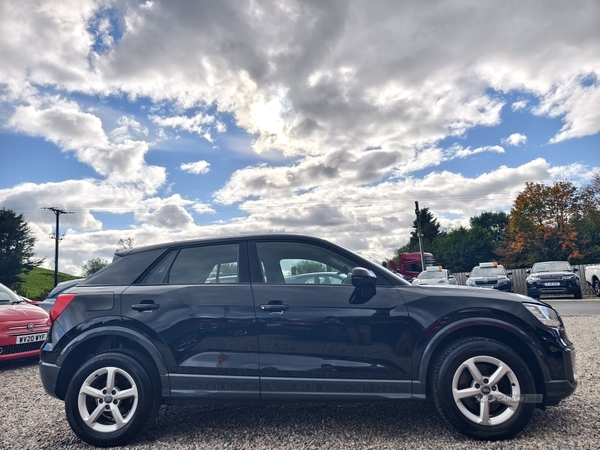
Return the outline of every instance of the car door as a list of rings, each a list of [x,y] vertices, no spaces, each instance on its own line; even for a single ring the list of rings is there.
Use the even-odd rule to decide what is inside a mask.
[[[282,239],[260,240],[248,243],[252,268],[253,290],[258,324],[260,357],[261,399],[269,401],[289,400],[302,401],[339,401],[395,399],[410,397],[411,389],[410,377],[412,344],[407,322],[407,311],[405,303],[397,289],[382,276],[373,290],[356,288],[349,282],[352,269],[360,264],[351,253],[319,241]],[[294,282],[300,278],[287,275],[309,273],[335,273],[345,280],[339,284]]]
[[[249,275],[246,245],[243,241],[172,248],[147,272],[140,282],[127,288],[122,295],[122,315],[132,320],[132,326],[138,327],[157,341],[171,371],[169,376],[172,397],[198,397],[204,401],[239,400],[257,400],[259,396],[259,368],[256,320]]]

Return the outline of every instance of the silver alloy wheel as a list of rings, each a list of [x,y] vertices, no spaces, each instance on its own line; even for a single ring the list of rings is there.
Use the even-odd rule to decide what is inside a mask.
[[[86,425],[95,431],[103,433],[114,432],[124,427],[134,417],[138,404],[138,391],[135,381],[126,371],[117,367],[105,367],[92,372],[85,380],[79,390],[78,403],[79,414]]]
[[[510,419],[518,410],[521,391],[517,377],[507,364],[497,358],[482,355],[470,358],[462,363],[455,372],[452,383],[452,391],[454,399],[459,410],[469,420],[480,425],[493,426],[499,425]]]

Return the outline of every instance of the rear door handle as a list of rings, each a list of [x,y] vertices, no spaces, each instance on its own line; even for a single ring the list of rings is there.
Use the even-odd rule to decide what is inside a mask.
[[[143,312],[144,311],[149,311],[156,310],[158,309],[160,305],[153,302],[154,301],[148,300],[144,300],[140,302],[142,303],[137,304],[133,304],[131,307],[132,310]]]
[[[266,311],[270,313],[278,313],[280,314],[289,309],[289,305],[283,304],[283,302],[279,301],[272,301],[267,304],[260,305],[260,309],[264,311]]]

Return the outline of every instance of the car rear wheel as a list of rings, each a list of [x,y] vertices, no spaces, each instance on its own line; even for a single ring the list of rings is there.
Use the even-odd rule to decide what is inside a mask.
[[[159,402],[158,378],[149,362],[138,353],[126,351],[116,351],[97,355],[82,365],[73,378],[66,395],[65,406],[67,418],[72,429],[79,438],[92,445],[104,447],[124,445],[140,433],[158,410]]]
[[[475,439],[499,440],[511,438],[523,429],[531,419],[536,403],[523,401],[533,399],[527,394],[535,394],[535,385],[530,370],[519,355],[502,343],[486,338],[465,338],[451,344],[443,350],[436,361],[431,379],[430,391],[436,408],[442,417],[461,432]]]

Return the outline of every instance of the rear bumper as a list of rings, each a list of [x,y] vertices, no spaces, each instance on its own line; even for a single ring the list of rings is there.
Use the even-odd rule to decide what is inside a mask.
[[[58,398],[56,391],[57,383],[60,371],[60,367],[53,364],[48,363],[40,362],[39,366],[40,376],[45,392],[52,396]]]

